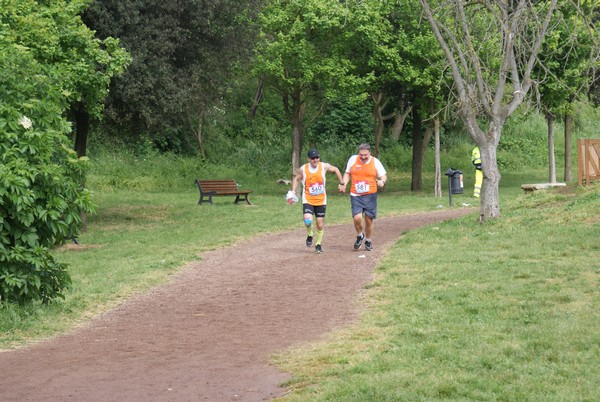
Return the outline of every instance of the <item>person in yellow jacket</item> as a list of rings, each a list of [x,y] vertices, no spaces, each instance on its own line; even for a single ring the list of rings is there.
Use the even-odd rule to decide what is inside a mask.
[[[303,183],[302,199],[304,223],[307,230],[306,246],[311,247],[314,239],[316,253],[322,254],[322,242],[324,231],[324,223],[326,211],[327,198],[326,191],[326,173],[330,172],[335,174],[342,185],[343,179],[340,170],[331,164],[320,161],[320,155],[317,149],[312,148],[307,153],[308,163],[304,164],[297,170],[297,174],[293,177],[292,186],[292,192],[296,193],[299,181]],[[313,216],[315,219],[313,223]]]
[[[483,181],[483,176],[481,159],[480,150],[477,146],[473,148],[471,157],[472,163],[475,167],[475,177],[474,192],[473,196],[479,199]]]

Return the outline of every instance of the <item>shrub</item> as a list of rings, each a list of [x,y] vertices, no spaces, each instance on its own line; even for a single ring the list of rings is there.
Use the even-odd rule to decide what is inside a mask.
[[[50,253],[50,249],[77,235],[81,220],[80,213],[92,211],[89,194],[83,187],[86,160],[77,158],[76,154],[68,146],[69,141],[66,135],[71,127],[61,115],[65,108],[64,98],[44,68],[36,62],[25,47],[0,43],[0,86],[3,92],[0,108],[0,300],[22,303],[33,300],[46,302],[57,297],[70,285],[70,278],[65,265],[56,261]]]

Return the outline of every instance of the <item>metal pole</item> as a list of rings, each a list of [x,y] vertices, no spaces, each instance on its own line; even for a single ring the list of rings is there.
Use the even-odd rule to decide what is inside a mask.
[[[449,176],[448,179],[449,185],[448,183],[449,195],[449,206],[452,206],[452,176]]]

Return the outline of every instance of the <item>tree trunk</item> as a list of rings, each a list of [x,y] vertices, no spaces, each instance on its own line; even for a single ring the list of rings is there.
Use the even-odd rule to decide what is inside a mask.
[[[76,152],[78,157],[86,156],[87,148],[87,141],[89,133],[90,125],[90,118],[88,113],[84,109],[82,104],[77,104],[79,105],[74,106],[72,110],[75,122],[75,145],[74,149]]]
[[[291,176],[293,177],[295,173],[301,164],[301,157],[300,155],[302,147],[302,125],[298,123],[296,119],[292,124],[292,169]]]
[[[548,155],[549,177],[549,183],[556,183],[556,168],[554,146],[554,127],[553,123],[554,121],[554,117],[551,113],[547,113],[546,116],[547,121],[548,137]]]
[[[496,146],[492,140],[476,144],[479,146],[482,160],[483,180],[481,196],[480,222],[490,218],[500,218],[499,187],[501,176],[497,163]],[[492,133],[493,138],[500,138],[500,132]]]
[[[435,157],[435,178],[434,191],[435,197],[442,197],[441,178],[441,160],[440,153],[441,155],[440,146],[440,122],[439,117],[437,114],[434,119]]]
[[[87,153],[87,140],[89,135],[90,123],[90,115],[85,111],[83,103],[77,103],[71,110],[75,123],[75,144],[74,149],[78,157],[84,157]],[[87,224],[87,216],[86,212],[82,211],[80,213],[81,223],[80,232],[86,232],[88,227]],[[85,187],[85,177],[81,183],[82,187]]]
[[[304,123],[305,111],[305,104],[301,99],[301,92],[296,94],[292,95],[291,115],[292,131],[292,178],[301,164],[301,152],[303,144]]]
[[[401,101],[398,106],[398,110],[397,110],[394,118],[394,122],[391,131],[391,138],[394,143],[398,143],[406,119],[408,115],[411,111],[411,106],[404,108],[405,104]]]
[[[196,137],[198,142],[199,148],[199,152],[200,156],[205,157],[205,149],[203,143],[203,127],[204,113],[205,112],[201,111],[198,117],[199,119],[196,133]]]
[[[374,142],[374,156],[377,157],[379,156],[379,147],[381,138],[383,133],[384,121],[382,113],[382,105],[384,102],[384,98],[383,93],[380,92],[371,96],[374,102],[372,113],[373,122]]]
[[[572,144],[573,116],[568,112],[564,115],[564,144],[565,148],[564,165],[564,181],[568,183],[572,181],[572,156],[571,152]]]
[[[411,191],[422,191],[422,180],[423,158],[424,149],[423,144],[423,138],[421,132],[422,124],[418,107],[415,105],[412,110],[413,129],[412,136],[413,142],[412,165],[412,170]]]
[[[423,164],[424,162],[424,157],[427,146],[431,140],[433,133],[434,129],[432,125],[428,125],[426,128],[423,143],[423,154],[422,152],[423,160]]]
[[[264,92],[264,83],[262,79],[259,82],[255,92],[255,94],[253,102],[250,108],[249,109],[248,115],[249,119],[253,119],[255,117],[256,113]]]

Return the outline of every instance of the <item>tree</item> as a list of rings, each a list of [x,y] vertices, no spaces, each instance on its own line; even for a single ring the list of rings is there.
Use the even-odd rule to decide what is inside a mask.
[[[409,100],[412,117],[412,147],[411,191],[423,191],[422,181],[425,153],[434,131],[434,116],[439,116],[439,111],[445,107],[449,93],[447,84],[443,73],[445,66],[444,58],[430,29],[425,25],[420,23],[422,10],[417,3],[408,5],[397,6],[393,15],[393,22],[397,31],[405,32],[398,39],[397,48],[401,55],[404,67],[400,75],[403,97]]]
[[[405,118],[410,112],[412,119],[412,143],[413,149],[411,191],[422,191],[422,175],[425,151],[433,132],[433,126],[424,122],[439,109],[443,107],[445,100],[445,92],[440,79],[443,67],[443,56],[429,28],[419,23],[422,9],[417,4],[375,0],[373,1],[362,1],[353,14],[353,39],[350,43],[349,56],[356,67],[352,74],[364,77],[365,91],[369,93],[373,104],[372,108],[375,155],[378,155],[379,146],[383,133],[385,119],[395,117],[392,135],[397,139]],[[395,106],[390,114],[383,112],[389,103]]]
[[[83,186],[87,162],[86,158],[78,158],[68,137],[72,127],[66,118],[70,103],[84,98],[83,87],[90,91],[88,99],[102,92],[107,80],[97,68],[109,64],[103,57],[109,54],[100,50],[101,45],[85,27],[77,15],[85,2],[73,1],[59,1],[49,2],[0,0],[0,90],[2,95],[0,109],[0,299],[22,303],[32,300],[48,301],[62,296],[70,281],[66,265],[55,260],[49,250],[78,235],[82,213],[92,211],[91,195]],[[91,57],[81,60],[82,52]],[[95,107],[102,107],[99,96]]]
[[[348,25],[349,8],[337,1],[307,0],[302,2],[282,0],[274,0],[268,4],[262,12],[259,20],[261,31],[260,41],[256,48],[255,61],[253,72],[264,83],[265,87],[273,89],[281,96],[286,116],[291,128],[292,155],[291,175],[300,165],[300,154],[302,149],[305,130],[321,112],[327,99],[335,96],[336,88],[356,87],[357,82],[349,73],[352,66],[349,60],[344,57],[344,50],[347,46],[343,39],[351,37],[352,30]],[[348,94],[355,94],[355,91],[348,90]]]
[[[598,62],[598,52],[600,48],[596,42],[597,33],[593,21],[593,15],[599,13],[593,2],[584,2],[575,7],[568,2],[560,4],[555,15],[555,20],[563,25],[564,29],[557,30],[544,41],[539,63],[534,72],[538,90],[538,100],[548,124],[548,140],[549,182],[556,182],[556,171],[554,151],[554,119],[562,117],[564,122],[564,141],[565,152],[564,181],[572,181],[572,148],[571,144],[574,103],[577,99],[585,101],[593,81],[593,71]]]
[[[203,147],[202,134],[203,118],[214,108],[218,106],[226,91],[230,90],[233,74],[244,65],[250,56],[255,36],[251,17],[258,11],[261,0],[177,0],[169,1],[143,0],[94,0],[84,16],[84,21],[102,37],[118,37],[134,58],[126,73],[112,82],[106,104],[105,120],[101,128],[115,136],[127,136],[128,141],[149,137],[160,150],[182,152]]]
[[[87,27],[79,26],[80,32],[80,38],[71,38],[73,45],[65,54],[62,62],[69,66],[69,79],[65,81],[71,84],[69,103],[69,118],[74,123],[75,137],[74,149],[79,157],[87,155],[87,145],[89,133],[92,125],[97,123],[102,119],[105,99],[109,92],[109,86],[113,78],[121,75],[131,60],[130,55],[121,47],[119,41],[111,37],[100,40],[93,38],[93,34]],[[60,24],[61,29],[65,30],[66,24]],[[87,46],[84,44],[93,44],[93,46]]]
[[[463,0],[443,1],[421,0],[425,15],[448,62],[453,79],[458,112],[470,136],[480,148],[483,167],[484,179],[482,191],[480,221],[500,217],[499,186],[501,176],[497,163],[496,152],[504,124],[508,118],[522,103],[533,85],[532,74],[543,41],[549,31],[552,18],[557,6],[557,0],[545,2],[533,2],[528,0],[467,2]]]
[[[119,46],[119,41],[111,37],[101,40],[94,38],[94,33],[82,23],[80,16],[90,0],[60,1],[55,4],[46,4],[31,0],[23,1],[5,0],[6,4],[20,4],[13,9],[15,19],[6,19],[11,28],[18,31],[14,41],[28,47],[37,61],[43,64],[60,65],[62,77],[64,94],[68,100],[70,107],[70,118],[75,124],[75,148],[79,156],[85,156],[87,137],[90,119],[95,120],[101,116],[110,81],[114,76],[121,73],[129,62],[129,55]],[[45,15],[39,15],[43,11]]]
[[[368,93],[371,104],[371,113],[373,125],[374,156],[379,156],[380,143],[383,135],[385,121],[396,116],[398,124],[403,123],[402,115],[403,111],[395,110],[391,113],[385,115],[384,111],[390,102],[394,100],[394,95],[399,98],[401,94],[393,94],[392,87],[400,81],[403,75],[403,70],[410,67],[403,64],[401,53],[396,47],[398,43],[402,43],[403,32],[396,30],[391,17],[395,1],[366,0],[359,3],[352,7],[352,13],[349,13],[348,36],[352,39],[346,41],[347,45],[345,49],[346,57],[352,61],[353,68],[352,74],[363,78],[361,92]],[[400,106],[402,102],[395,102],[395,106]]]

